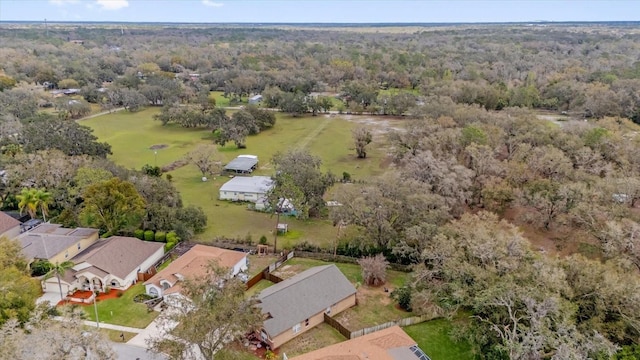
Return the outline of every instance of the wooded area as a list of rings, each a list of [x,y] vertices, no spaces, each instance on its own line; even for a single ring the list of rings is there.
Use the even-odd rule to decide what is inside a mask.
[[[142,171],[122,168],[108,159],[112,149],[75,120],[94,112],[121,109],[131,112],[150,106],[162,107],[156,118],[161,125],[210,130],[213,145],[246,147],[246,138],[277,127],[275,111],[293,115],[366,115],[374,119],[402,118],[406,128],[387,127],[381,135],[364,124],[353,130],[352,156],[365,160],[368,148],[376,147],[389,156],[385,175],[351,182],[321,169],[322,159],[302,148],[277,153],[271,161],[277,186],[269,200],[290,199],[304,218],[329,219],[343,230],[334,249],[320,249],[358,258],[382,253],[391,262],[414,265],[414,279],[407,287],[413,312],[436,316],[467,312],[471,318],[458,336],[469,338],[479,359],[632,359],[640,353],[640,202],[640,29],[626,24],[547,24],[543,25],[469,25],[421,28],[310,28],[130,25],[125,29],[118,26],[57,25],[46,32],[36,26],[14,26],[0,33],[0,167],[3,171],[0,189],[3,210],[21,209],[19,194],[23,188],[45,189],[52,196],[46,201],[48,217],[67,226],[94,226],[109,234],[131,234],[136,228],[175,232],[185,241],[204,229],[208,221],[200,208],[183,206],[179,191],[155,164]],[[206,176],[216,170],[215,149],[201,149],[188,156]],[[231,105],[246,106],[230,110],[218,106],[211,92],[220,90]],[[50,90],[77,89],[82,98],[52,97]],[[262,108],[244,103],[254,94],[262,94]],[[328,192],[340,206],[325,207]],[[95,215],[111,208],[107,220]]]

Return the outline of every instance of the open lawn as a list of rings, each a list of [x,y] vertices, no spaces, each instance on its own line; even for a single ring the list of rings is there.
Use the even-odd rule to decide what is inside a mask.
[[[446,319],[436,319],[419,324],[406,327],[403,327],[404,331],[412,337],[418,344],[423,351],[433,360],[470,360],[474,358],[470,345],[465,341],[454,341],[450,335],[453,328],[452,322]]]
[[[106,336],[110,341],[115,342],[123,342],[121,335],[124,335],[124,342],[131,340],[131,339],[138,334],[133,333],[125,332],[109,329],[101,328],[100,327],[99,332]],[[94,329],[96,328],[92,327],[90,328]]]
[[[143,283],[140,283],[127,289],[122,296],[117,298],[100,301],[97,303],[98,313],[98,318],[100,322],[138,328],[144,328],[156,318],[159,313],[154,311],[149,312],[146,305],[132,301],[134,296],[145,292]],[[87,316],[87,320],[96,321],[94,305],[84,305],[82,306]]]
[[[270,129],[247,139],[247,149],[237,149],[233,144],[219,149],[221,158],[225,163],[241,154],[254,154],[260,158],[260,166],[255,175],[273,175],[273,168],[269,161],[276,152],[294,148],[306,148],[323,160],[323,169],[331,171],[340,177],[344,171],[349,172],[354,179],[361,179],[383,172],[386,161],[385,151],[372,145],[367,160],[357,160],[351,144],[351,129],[357,124],[337,116],[292,117],[278,113],[276,126]],[[188,129],[173,125],[165,126],[151,117],[159,112],[160,108],[150,108],[134,113],[123,111],[86,120],[81,123],[91,127],[100,141],[105,141],[112,145],[113,154],[110,158],[123,167],[140,169],[144,164],[164,166],[182,158],[199,144],[212,142],[211,132],[203,129]],[[203,240],[221,237],[244,239],[251,238],[255,243],[264,234],[273,246],[273,231],[276,220],[273,216],[248,210],[246,204],[218,201],[218,189],[229,178],[219,177],[202,183],[201,175],[195,166],[188,165],[170,172],[174,183],[180,192],[186,205],[201,206],[207,215],[209,224],[204,233],[198,236]],[[328,220],[301,220],[286,218],[282,222],[289,223],[290,233],[278,238],[278,249],[289,248],[298,242],[307,241],[320,246],[329,246],[335,238],[336,230]],[[163,145],[163,149],[151,150],[153,145]]]

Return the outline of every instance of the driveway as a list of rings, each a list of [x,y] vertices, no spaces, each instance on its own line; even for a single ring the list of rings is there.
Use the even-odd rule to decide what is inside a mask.
[[[126,360],[168,360],[168,357],[166,355],[153,353],[149,352],[144,348],[124,343],[112,343],[112,346],[117,356],[117,359]]]
[[[61,302],[61,294],[57,291],[48,291],[43,294],[40,298],[36,299],[36,304],[39,304],[44,302],[48,302],[52,305],[50,306],[55,306],[60,300]]]
[[[138,334],[128,341],[127,344],[136,346],[147,349],[147,340],[161,335],[169,330],[174,328],[177,324],[177,323],[166,320],[162,318],[162,315],[160,315],[145,328],[141,330]]]

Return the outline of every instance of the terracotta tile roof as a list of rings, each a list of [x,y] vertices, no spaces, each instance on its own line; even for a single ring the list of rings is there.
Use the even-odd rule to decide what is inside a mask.
[[[212,261],[217,261],[221,267],[231,268],[248,255],[246,253],[209,246],[203,245],[196,245],[144,283],[146,284],[153,284],[160,287],[160,280],[166,280],[175,285],[165,291],[165,295],[178,292],[182,289],[178,283],[178,277],[174,274],[178,274],[185,278],[194,278],[206,274],[208,264]]]
[[[0,234],[5,232],[15,227],[20,225],[20,223],[21,222],[5,213],[0,211]]]
[[[418,360],[418,358],[409,348],[416,345],[416,342],[410,337],[398,326],[394,326],[389,328],[313,351],[296,357],[290,358],[290,360]]]

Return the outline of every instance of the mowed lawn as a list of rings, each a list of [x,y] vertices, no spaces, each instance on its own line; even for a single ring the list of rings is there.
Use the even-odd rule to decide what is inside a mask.
[[[121,297],[99,301],[97,302],[98,318],[100,322],[143,329],[147,326],[157,317],[159,313],[155,311],[148,311],[148,307],[145,304],[133,302],[133,298],[137,295],[145,292],[144,284],[140,283],[126,290]],[[95,313],[95,309],[93,305],[82,305],[88,320],[96,321]]]
[[[278,113],[275,127],[248,138],[246,149],[238,149],[232,144],[218,148],[222,161],[227,162],[241,154],[253,154],[260,158],[260,167],[254,175],[273,175],[273,167],[270,161],[275,153],[304,148],[323,160],[323,171],[331,171],[339,177],[346,171],[355,179],[362,179],[382,172],[386,152],[377,144],[372,144],[369,157],[364,160],[356,158],[352,143],[351,131],[356,124],[338,116],[294,117]],[[160,108],[149,108],[135,113],[122,111],[82,121],[83,125],[91,127],[99,140],[111,144],[113,153],[110,157],[114,162],[127,168],[139,169],[146,164],[164,166],[181,159],[198,145],[212,142],[211,131],[200,129],[187,129],[174,125],[162,126],[161,122],[153,120],[153,115],[159,113]],[[209,224],[205,232],[197,237],[206,241],[220,236],[245,240],[250,238],[255,244],[263,234],[273,244],[276,219],[273,215],[249,211],[246,204],[221,201],[217,200],[219,187],[229,178],[220,176],[205,182],[201,181],[201,174],[195,166],[188,165],[169,172],[185,204],[199,206],[206,212]],[[321,246],[329,246],[335,240],[336,230],[328,220],[301,220],[286,218],[280,220],[289,224],[290,233],[278,238],[278,249],[289,248],[299,242],[306,241]],[[161,144],[164,148],[156,150],[150,148]]]
[[[433,360],[472,360],[474,357],[469,343],[464,340],[456,341],[450,336],[454,326],[450,320],[444,319],[436,319],[419,324],[408,326],[403,328],[405,332],[415,340],[423,351]]]

